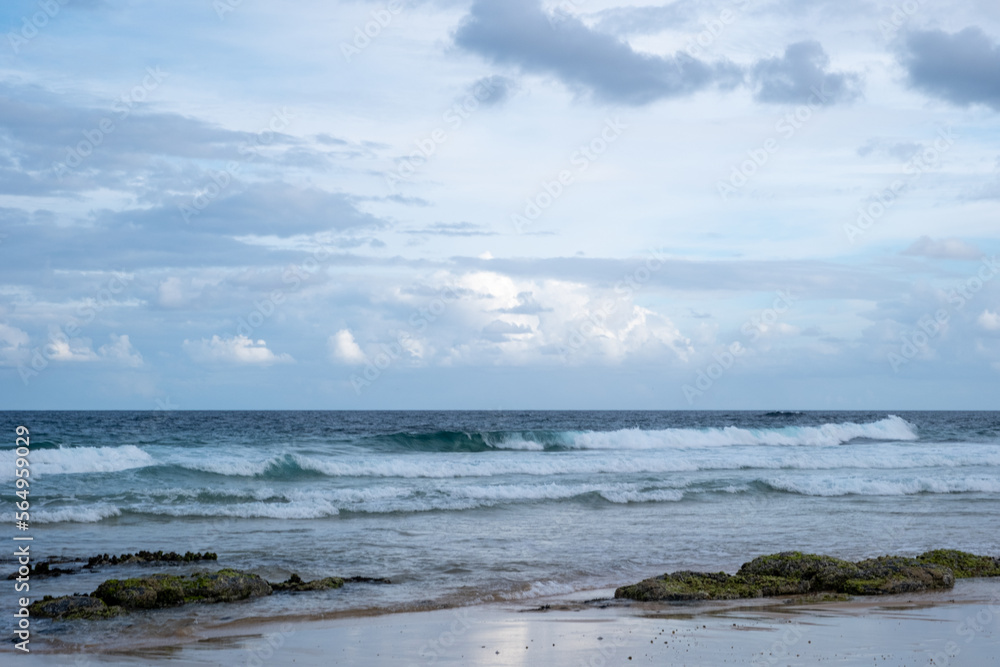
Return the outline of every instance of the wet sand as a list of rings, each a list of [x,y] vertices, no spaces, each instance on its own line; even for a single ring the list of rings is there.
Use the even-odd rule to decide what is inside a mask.
[[[517,603],[494,604],[423,612],[316,619],[284,619],[270,622],[242,621],[208,627],[192,627],[162,646],[103,652],[98,645],[16,657],[16,665],[135,665],[163,662],[179,665],[477,665],[510,666],[545,665],[575,667],[583,665],[810,665],[827,663],[849,665],[1000,665],[1000,582],[993,580],[960,580],[951,591],[831,602],[756,600],[730,603],[662,604],[588,600],[611,597],[610,590]]]

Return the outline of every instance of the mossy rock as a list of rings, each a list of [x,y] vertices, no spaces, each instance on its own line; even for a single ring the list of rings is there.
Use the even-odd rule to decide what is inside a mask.
[[[858,577],[859,571],[854,563],[828,556],[810,554],[794,551],[759,557],[741,566],[738,574],[745,577],[762,576],[777,577],[799,581],[809,582],[809,590],[839,590],[845,582]]]
[[[309,581],[303,581],[298,574],[293,573],[286,582],[272,583],[268,582],[274,592],[296,592],[326,590],[341,588],[344,584],[344,579],[336,577],[330,577]]]
[[[48,596],[30,605],[29,611],[32,616],[42,618],[50,618],[60,620],[97,620],[110,618],[125,613],[121,606],[108,606],[101,599],[83,595],[72,595],[55,598]]]
[[[956,578],[989,577],[1000,577],[1000,559],[988,556],[979,556],[963,551],[947,549],[940,549],[926,552],[917,557],[918,561],[942,566],[950,569]]]
[[[187,576],[160,574],[124,580],[111,579],[102,583],[93,594],[109,605],[119,605],[126,609],[153,609],[175,606],[192,602],[228,602],[271,594],[271,587],[259,576],[230,569],[224,569],[214,573],[197,573]]]
[[[743,565],[736,575],[683,571],[645,580],[616,590],[615,597],[646,601],[720,600],[811,594],[883,595],[952,588],[956,577],[948,567],[909,558],[886,556],[854,563],[832,557],[796,552],[784,552],[757,558]]]
[[[920,561],[916,559],[891,556],[883,556],[876,559],[863,560],[858,563],[859,577],[848,580],[836,591],[857,595],[875,595],[898,594],[940,589],[949,589],[954,586],[955,576],[949,568]]]

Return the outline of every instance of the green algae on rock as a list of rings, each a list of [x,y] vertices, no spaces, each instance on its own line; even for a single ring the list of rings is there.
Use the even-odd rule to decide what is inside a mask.
[[[33,616],[40,618],[50,618],[58,620],[96,620],[110,618],[125,613],[121,606],[108,606],[99,598],[83,595],[71,595],[59,597],[45,596],[42,600],[34,602],[29,608],[29,613]]]
[[[110,606],[117,605],[127,610],[164,608],[194,602],[227,602],[270,595],[273,589],[260,576],[231,569],[223,569],[213,573],[204,572],[185,576],[159,574],[123,580],[112,579],[103,582],[92,594]]]
[[[614,597],[645,601],[723,600],[820,593],[859,595],[882,595],[951,588],[956,578],[949,568],[939,564],[910,558],[886,556],[854,563],[832,557],[798,552],[783,552],[778,554],[759,557],[743,565],[736,575],[683,571],[648,579],[633,585],[617,588]]]
[[[980,556],[958,550],[946,549],[940,549],[926,552],[917,557],[919,561],[943,566],[951,569],[956,578],[991,577],[1000,577],[1000,558],[985,556]]]
[[[274,592],[298,592],[324,590],[340,588],[344,585],[344,579],[336,577],[330,577],[309,581],[303,581],[298,574],[293,573],[287,581],[278,583],[268,582]]]

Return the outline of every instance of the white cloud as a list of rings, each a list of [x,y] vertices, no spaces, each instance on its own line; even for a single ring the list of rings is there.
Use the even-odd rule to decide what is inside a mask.
[[[210,339],[203,339],[196,341],[185,340],[182,347],[194,361],[205,363],[219,363],[241,365],[256,365],[265,366],[277,363],[289,363],[295,360],[289,355],[284,353],[276,354],[268,349],[264,340],[255,341],[243,335],[224,338],[215,335]]]
[[[347,364],[363,364],[368,359],[356,342],[350,330],[346,329],[342,329],[328,339],[331,356],[335,362]]]
[[[99,353],[102,358],[133,368],[141,367],[143,364],[143,357],[132,345],[128,335],[123,335],[119,336],[111,334],[111,343],[104,345],[99,349]]]
[[[7,365],[16,365],[25,361],[30,354],[29,343],[29,337],[27,333],[15,327],[0,323],[0,364]]]
[[[183,305],[185,301],[181,280],[176,277],[169,277],[160,284],[158,290],[159,300],[159,304],[164,307],[171,308],[179,307]]]
[[[1000,314],[988,310],[984,310],[977,320],[978,325],[983,329],[989,331],[1000,331]]]
[[[44,353],[47,358],[52,361],[77,362],[89,362],[99,360],[98,356],[91,347],[89,339],[77,338],[69,338],[56,328],[51,334],[46,344]]]
[[[566,280],[521,279],[490,271],[473,271],[461,274],[438,273],[428,284],[420,285],[420,292],[454,295],[448,298],[405,299],[414,312],[412,317],[387,328],[400,331],[397,339],[383,340],[386,325],[363,336],[381,348],[405,348],[406,355],[398,357],[399,362],[414,365],[458,366],[483,364],[520,366],[559,364],[620,364],[632,359],[686,359],[693,350],[689,341],[667,317],[633,302],[633,294]],[[341,332],[342,340],[331,339],[331,352],[342,360],[351,356],[338,350],[354,342]],[[373,301],[386,302],[392,297],[373,295]],[[383,321],[373,315],[362,321]]]

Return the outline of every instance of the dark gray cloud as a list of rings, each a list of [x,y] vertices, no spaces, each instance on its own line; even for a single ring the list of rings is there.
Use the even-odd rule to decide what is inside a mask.
[[[596,26],[599,30],[619,35],[633,35],[654,34],[662,31],[681,28],[693,21],[697,17],[698,3],[694,0],[677,0],[666,5],[617,7],[599,11],[591,17],[597,20]]]
[[[940,30],[912,32],[907,36],[901,48],[900,59],[907,72],[911,86],[933,96],[961,106],[979,103],[1000,111],[1000,45],[977,27],[969,27],[955,34],[949,34]]]
[[[782,57],[761,60],[753,66],[751,78],[755,89],[754,98],[760,102],[782,104],[810,103],[816,105],[828,105],[855,100],[860,94],[861,76],[854,73],[828,72],[829,59],[821,44],[815,41],[803,41],[789,45]]]
[[[518,89],[517,82],[510,78],[498,75],[480,78],[469,88],[468,92],[477,98],[482,105],[488,107],[497,107],[503,105]]]
[[[308,187],[299,187],[279,182],[253,184],[226,194],[214,200],[204,200],[177,198],[158,207],[140,211],[126,211],[110,216],[113,220],[145,227],[173,227],[186,226],[208,233],[236,235],[265,235],[288,236],[333,230],[339,231],[362,228],[373,229],[384,227],[384,222],[357,209],[353,199],[347,195]],[[179,206],[187,206],[187,221]]]
[[[455,42],[459,47],[482,56],[497,64],[515,66],[527,72],[553,75],[572,88],[600,100],[635,105],[645,104],[661,99],[687,95],[712,86],[732,87],[742,82],[742,74],[738,67],[728,62],[709,64],[682,53],[667,57],[639,53],[626,43],[611,35],[590,29],[574,16],[560,16],[558,21],[543,11],[538,0],[474,0],[468,15],[455,33]]]

